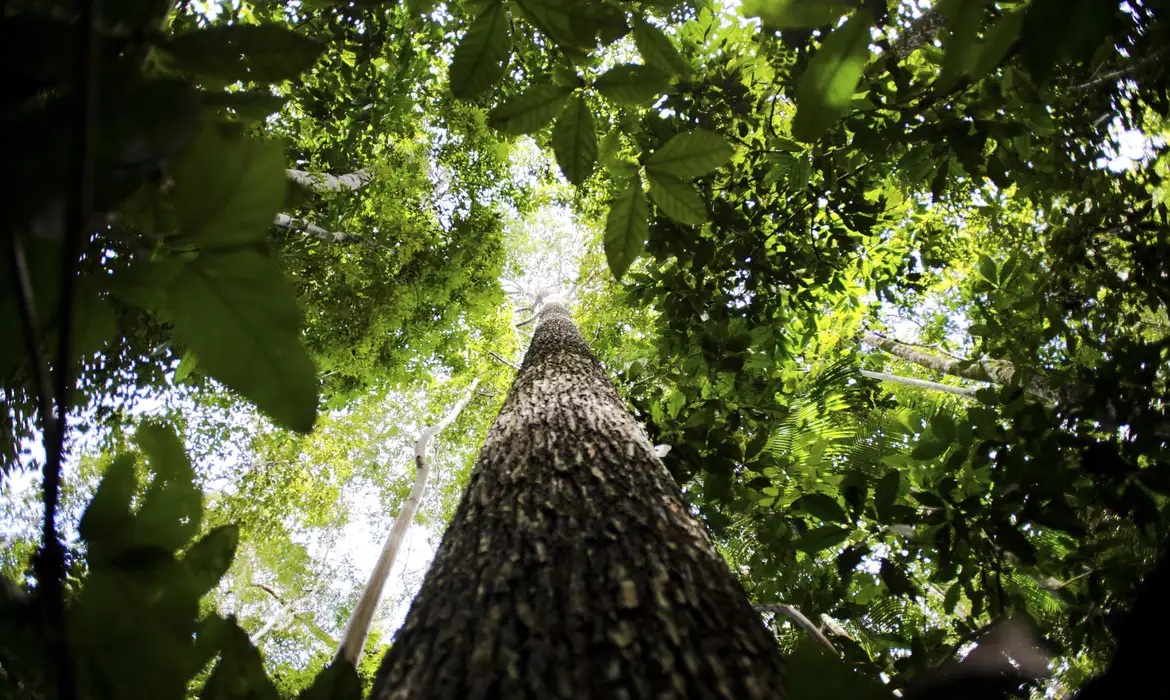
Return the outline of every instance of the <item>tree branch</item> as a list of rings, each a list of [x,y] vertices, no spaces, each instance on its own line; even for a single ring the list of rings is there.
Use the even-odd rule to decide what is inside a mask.
[[[343,232],[329,231],[314,224],[304,219],[299,219],[283,213],[277,213],[273,223],[278,227],[303,233],[307,236],[331,243],[340,243],[360,240],[356,236]]]
[[[1154,52],[1141,59],[1134,62],[1127,66],[1090,80],[1082,84],[1070,87],[1073,91],[1080,91],[1088,90],[1103,84],[1132,74],[1148,65],[1159,61],[1170,51],[1170,47],[1163,47],[1162,49]]]
[[[487,352],[495,359],[503,364],[507,365],[517,371],[521,368],[517,365],[509,361],[493,351],[489,350]]]
[[[373,179],[373,171],[369,168],[363,168],[357,171],[336,176],[326,173],[312,173],[305,171],[293,169],[285,170],[288,178],[299,185],[317,192],[327,192],[354,191],[363,187]]]
[[[460,399],[439,422],[423,430],[415,442],[414,453],[416,468],[416,478],[409,494],[398,514],[378,558],[374,568],[343,634],[336,657],[341,658],[356,666],[363,650],[375,612],[380,601],[386,581],[408,529],[416,513],[425,489],[429,471],[426,459],[426,451],[431,439],[454,421],[474,396],[480,380],[477,376]]]
[[[772,604],[768,605],[757,605],[753,608],[758,612],[762,613],[781,614],[787,617],[808,634],[817,642],[839,657],[840,653],[814,624],[794,607],[786,604]]]
[[[867,378],[930,390],[940,391],[963,396],[974,397],[979,388],[973,387],[959,387],[920,379],[865,370],[861,370],[860,374]]]

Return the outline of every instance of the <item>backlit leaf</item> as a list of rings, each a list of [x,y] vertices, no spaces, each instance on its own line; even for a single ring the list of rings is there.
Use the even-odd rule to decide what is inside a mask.
[[[604,239],[604,248],[609,267],[615,278],[620,279],[643,250],[648,232],[648,202],[642,188],[641,178],[636,174],[629,181],[623,191],[613,201],[607,218]]]
[[[568,181],[576,185],[584,183],[593,172],[597,158],[598,146],[592,112],[585,100],[579,96],[574,96],[566,105],[557,120],[552,133],[552,146],[559,166]]]
[[[471,20],[466,31],[456,47],[449,71],[450,90],[456,97],[467,99],[477,97],[499,82],[505,72],[512,48],[511,32],[507,12],[502,3],[496,2],[489,5]]]
[[[650,188],[650,198],[664,214],[684,224],[691,225],[699,225],[708,219],[706,205],[701,196],[691,184],[679,178],[664,174],[658,174],[647,170]]]
[[[631,64],[624,64],[613,67],[597,79],[595,86],[602,95],[619,103],[640,105],[652,103],[666,88],[669,82],[668,75],[654,67]]]
[[[250,25],[238,24],[223,24],[178,34],[161,42],[160,47],[178,70],[231,82],[237,81],[271,83],[292,79],[312,66],[325,49],[324,44],[277,24]]]
[[[241,251],[226,254],[203,256],[188,264],[168,288],[171,314],[176,330],[186,345],[195,352],[204,371],[250,400],[262,411],[284,426],[303,432],[311,430],[316,416],[317,386],[314,365],[298,338],[300,310],[278,267],[266,257],[254,251]]]
[[[557,115],[572,92],[571,88],[552,85],[537,85],[492,110],[489,115],[489,123],[495,128],[504,133],[514,135],[531,134],[541,129]]]
[[[726,138],[716,133],[702,129],[697,129],[679,134],[669,140],[646,160],[645,166],[648,173],[667,175],[683,179],[687,179],[704,175],[720,167],[732,157],[734,150]]]
[[[870,56],[869,44],[872,15],[869,10],[861,10],[828,36],[809,62],[796,90],[797,112],[792,123],[792,134],[796,139],[807,142],[815,140],[821,133],[848,112],[855,92]]]

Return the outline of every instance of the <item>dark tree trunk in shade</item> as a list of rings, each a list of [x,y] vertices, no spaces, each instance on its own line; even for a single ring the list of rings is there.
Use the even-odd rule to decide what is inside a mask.
[[[774,640],[751,607],[741,587],[682,498],[678,488],[582,338],[563,305],[546,305],[520,372],[486,440],[465,493],[402,629],[383,661],[374,686],[374,699],[619,698],[783,698],[781,657]]]

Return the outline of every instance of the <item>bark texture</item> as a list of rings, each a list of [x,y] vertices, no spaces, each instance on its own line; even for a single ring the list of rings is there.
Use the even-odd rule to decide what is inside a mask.
[[[585,698],[728,699],[783,698],[781,657],[777,646],[703,528],[690,513],[676,485],[592,354],[562,305],[546,305],[519,374],[485,442],[466,491],[422,587],[377,676],[373,699]]]

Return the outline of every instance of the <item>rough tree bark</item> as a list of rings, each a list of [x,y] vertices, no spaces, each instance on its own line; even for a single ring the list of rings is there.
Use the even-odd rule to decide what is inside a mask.
[[[378,671],[373,699],[581,698],[784,698],[781,657],[775,642],[684,499],[560,302],[546,303],[520,372],[487,438],[458,509],[409,614]]]

